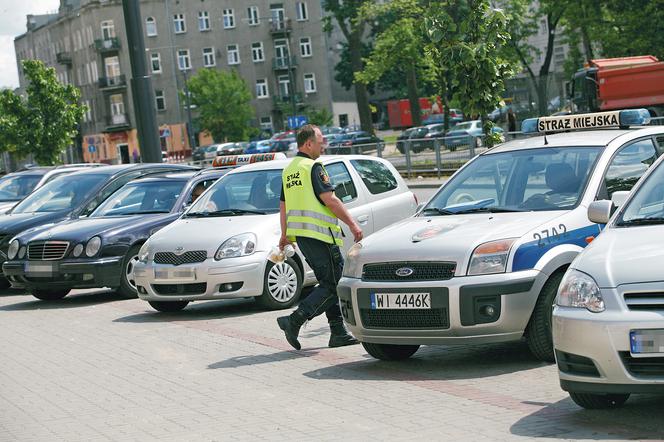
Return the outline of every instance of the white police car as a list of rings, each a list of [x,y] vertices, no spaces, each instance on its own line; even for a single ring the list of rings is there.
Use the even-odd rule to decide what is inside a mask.
[[[560,282],[568,266],[590,241],[600,233],[600,226],[588,220],[586,212],[589,204],[598,199],[610,199],[612,192],[629,190],[662,152],[661,139],[664,127],[627,128],[631,125],[646,125],[650,118],[646,110],[628,110],[598,114],[540,118],[523,121],[522,130],[528,132],[564,130],[571,132],[541,135],[507,142],[477,156],[451,177],[416,215],[373,235],[350,249],[338,289],[343,314],[348,328],[363,344],[370,355],[380,359],[404,359],[415,353],[421,344],[473,344],[518,340],[525,336],[530,349],[538,359],[554,361],[551,328],[552,305]]]

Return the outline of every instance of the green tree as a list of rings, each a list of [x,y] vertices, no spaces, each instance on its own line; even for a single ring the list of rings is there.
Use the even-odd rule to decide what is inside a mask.
[[[213,69],[203,69],[189,79],[188,86],[191,103],[197,107],[196,121],[200,128],[208,130],[216,141],[234,140],[238,141],[247,139],[250,133],[249,121],[254,117],[254,111],[251,105],[252,95],[250,90],[244,81],[235,70],[227,71],[221,71]]]
[[[78,131],[77,126],[87,108],[78,103],[80,96],[79,90],[71,85],[64,85],[58,82],[54,69],[46,67],[40,60],[23,60],[22,67],[28,83],[25,98],[5,89],[0,94],[0,142],[5,150],[12,152],[19,158],[31,154],[36,162],[43,165],[51,165],[57,162],[61,153],[71,144]]]
[[[307,115],[308,123],[313,124],[319,126],[330,126],[333,124],[334,116],[327,108],[316,109],[314,108],[306,108],[305,113],[306,117]]]

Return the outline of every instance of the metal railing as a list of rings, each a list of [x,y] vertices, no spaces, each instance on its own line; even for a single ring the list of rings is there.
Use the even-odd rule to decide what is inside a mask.
[[[120,76],[106,77],[100,77],[98,83],[99,87],[103,89],[108,88],[126,87],[126,79],[125,75],[118,75]]]
[[[120,40],[116,37],[105,39],[96,39],[94,42],[95,48],[99,51],[116,50],[120,49]]]
[[[298,63],[297,64],[297,59],[294,55],[289,57],[279,57],[273,58],[273,70],[283,70],[296,67]]]

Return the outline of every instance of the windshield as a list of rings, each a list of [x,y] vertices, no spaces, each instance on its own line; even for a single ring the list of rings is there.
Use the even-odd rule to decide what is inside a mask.
[[[443,186],[422,211],[422,215],[442,215],[485,211],[492,212],[568,210],[576,206],[581,197],[590,173],[601,150],[601,147],[564,147],[521,150],[484,155],[478,157]]]
[[[664,224],[664,168],[661,163],[659,164],[646,179],[646,181],[638,188],[618,219],[616,223],[617,226],[642,225],[651,224]]]
[[[140,214],[169,213],[173,208],[187,181],[177,181],[169,180],[167,181],[146,181],[127,184],[115,193],[102,204],[90,215],[91,217],[114,216],[123,216]]]
[[[20,175],[18,176],[8,176],[0,180],[0,201],[17,201],[22,199],[31,192],[43,177],[39,175]]]
[[[101,174],[72,174],[59,177],[39,188],[16,206],[11,212],[14,214],[21,213],[69,211],[77,207],[90,196],[97,192],[99,188],[107,179],[109,175]]]
[[[220,215],[218,216],[275,213],[279,211],[279,204],[282,186],[281,181],[282,171],[278,169],[273,169],[230,174],[224,176],[193,204],[185,216],[190,217]]]

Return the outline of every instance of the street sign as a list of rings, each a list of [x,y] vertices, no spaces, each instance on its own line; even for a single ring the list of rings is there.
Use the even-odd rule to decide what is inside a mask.
[[[170,128],[160,129],[160,137],[165,138],[170,137],[171,135],[171,133]]]
[[[89,145],[88,148],[89,153],[95,153],[96,151],[96,147],[93,145]]]
[[[295,116],[292,116],[288,117],[288,125],[290,129],[295,129],[307,124],[308,121],[307,116],[303,115],[299,115]]]

